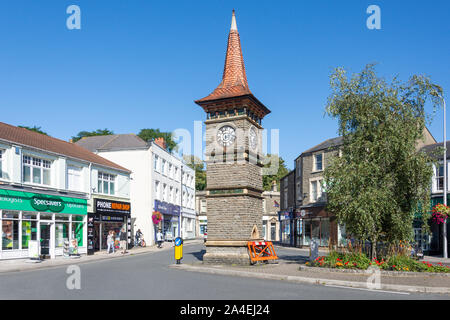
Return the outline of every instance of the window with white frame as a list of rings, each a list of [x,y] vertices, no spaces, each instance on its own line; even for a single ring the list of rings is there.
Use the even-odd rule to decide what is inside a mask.
[[[4,151],[0,149],[0,178],[4,178],[3,173],[3,157]]]
[[[159,172],[159,165],[158,167],[159,157],[156,155],[154,155],[154,170],[157,172]]]
[[[177,182],[178,180],[178,167],[174,166],[174,178]]]
[[[175,192],[175,197],[176,197],[174,202],[177,203],[179,200],[179,189],[177,188]]]
[[[167,185],[165,184],[163,184],[162,193],[162,199],[163,201],[167,201]]]
[[[111,174],[100,172],[98,172],[98,188],[97,192],[99,193],[106,194],[114,195],[115,193],[115,182],[116,176]]]
[[[322,181],[321,179],[319,180],[314,180],[310,182],[311,192],[311,196],[310,198],[312,202],[314,202],[318,200],[322,195]]]
[[[67,166],[67,189],[70,190],[79,191],[83,191],[82,167],[71,166]]]
[[[314,155],[314,171],[322,171],[323,169],[323,153]]]
[[[166,161],[164,160],[162,160],[161,169],[161,173],[164,175],[166,175]]]
[[[160,198],[160,182],[156,180],[155,181],[155,188],[154,193],[155,199],[159,200]]]
[[[439,163],[439,165],[435,167],[435,181],[436,191],[443,191],[444,183],[444,169],[443,165],[440,165]]]
[[[51,161],[29,156],[23,155],[23,182],[36,184],[47,185],[51,185]]]
[[[174,188],[171,186],[170,185],[169,192],[169,200],[172,204],[173,203],[175,199],[174,198]]]
[[[168,166],[168,176],[171,178],[173,178],[173,166],[170,162]]]

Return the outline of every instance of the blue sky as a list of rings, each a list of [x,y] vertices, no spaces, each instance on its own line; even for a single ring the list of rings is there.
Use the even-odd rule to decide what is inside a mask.
[[[335,67],[341,66],[352,72],[360,72],[367,63],[378,63],[378,73],[388,79],[395,75],[406,81],[412,74],[424,74],[443,87],[448,96],[450,89],[450,46],[449,1],[374,1],[353,0],[345,1],[268,1],[262,0],[220,1],[214,0],[202,1],[84,0],[4,1],[0,3],[0,99],[1,121],[15,125],[39,126],[54,137],[66,140],[83,130],[109,129],[117,133],[136,133],[143,128],[159,128],[163,131],[185,128],[193,131],[194,121],[205,120],[204,112],[193,101],[209,94],[221,81],[232,8],[235,9],[250,89],[272,112],[262,121],[265,129],[280,129],[280,154],[292,170],[295,158],[303,151],[329,138],[337,136],[337,121],[323,114],[329,92],[329,76]],[[81,8],[81,30],[68,30],[66,26],[67,8],[72,3]],[[381,8],[381,30],[368,30],[366,8],[373,3]],[[436,139],[442,141],[442,110],[438,110],[429,129]]]

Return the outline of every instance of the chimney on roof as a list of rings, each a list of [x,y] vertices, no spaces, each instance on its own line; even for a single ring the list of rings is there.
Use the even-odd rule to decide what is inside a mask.
[[[167,146],[165,141],[164,138],[160,137],[154,139],[154,143],[158,145],[162,148],[165,149],[167,149]]]

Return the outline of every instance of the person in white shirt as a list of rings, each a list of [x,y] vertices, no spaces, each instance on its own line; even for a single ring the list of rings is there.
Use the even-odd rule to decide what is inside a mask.
[[[157,247],[160,248],[162,247],[163,239],[163,235],[161,231],[161,229],[159,229],[157,234],[156,237],[157,243]]]

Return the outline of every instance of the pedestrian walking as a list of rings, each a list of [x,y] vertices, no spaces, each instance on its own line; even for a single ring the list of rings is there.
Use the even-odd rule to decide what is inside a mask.
[[[161,248],[162,247],[163,239],[163,235],[161,231],[161,229],[159,229],[157,234],[156,236],[157,240],[158,248]]]
[[[107,240],[107,253],[109,254],[112,248],[112,253],[116,252],[115,251],[114,244],[114,234],[112,230],[111,229],[108,233]]]
[[[120,233],[120,241],[122,249],[122,254],[123,254],[127,253],[126,248],[127,250],[127,234],[124,227],[123,227]]]

